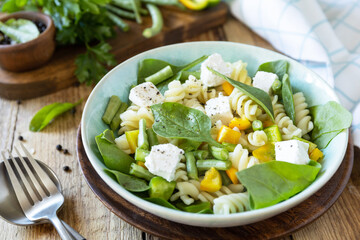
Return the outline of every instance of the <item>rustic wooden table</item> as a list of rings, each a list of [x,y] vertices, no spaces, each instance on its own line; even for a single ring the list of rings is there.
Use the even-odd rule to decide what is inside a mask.
[[[53,94],[21,102],[4,100],[0,98],[0,150],[11,149],[18,141],[18,136],[23,136],[28,147],[35,150],[35,157],[43,161],[55,171],[59,177],[62,184],[65,198],[65,205],[59,215],[64,220],[89,239],[156,239],[158,238],[147,234],[131,226],[113,214],[97,199],[84,180],[76,158],[76,136],[81,117],[83,104],[76,109],[76,113],[67,113],[60,117],[48,127],[39,133],[33,133],[28,130],[29,122],[33,115],[43,106],[55,102],[75,102],[82,98],[86,100],[92,89],[83,85],[79,87],[72,87]],[[285,239],[360,239],[360,157],[359,150],[355,150],[355,158],[353,171],[349,183],[336,203],[321,217],[309,225]],[[236,20],[230,17],[225,25],[216,29],[211,30],[188,41],[212,40],[231,41],[260,46],[265,48],[272,49],[270,45]],[[0,220],[0,239],[14,240],[19,239],[32,239],[36,240],[49,239],[60,239],[54,228],[50,224],[27,227],[19,227]],[[70,154],[65,155],[56,150],[56,144],[61,144],[65,148],[69,150]],[[63,169],[66,165],[70,167],[71,171],[66,173]]]

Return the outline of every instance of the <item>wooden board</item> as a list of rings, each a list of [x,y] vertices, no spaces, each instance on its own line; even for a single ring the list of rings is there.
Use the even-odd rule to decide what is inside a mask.
[[[79,162],[84,176],[89,186],[101,202],[115,214],[127,222],[140,229],[146,232],[165,239],[259,239],[272,239],[286,236],[312,222],[328,210],[337,200],[344,189],[350,177],[353,165],[354,151],[351,137],[349,137],[349,144],[344,158],[342,163],[337,171],[327,184],[316,193],[306,200],[297,206],[283,213],[260,222],[248,225],[228,228],[214,228],[194,227],[173,222],[156,216],[133,205],[121,197],[108,186],[98,175],[87,158],[81,139],[81,132],[79,127],[77,139],[77,153]]]
[[[128,21],[132,29],[126,34],[117,29],[117,37],[109,41],[113,48],[112,52],[115,56],[118,63],[123,61],[141,52],[157,47],[173,43],[182,42],[186,40],[210,29],[225,23],[227,16],[227,7],[225,3],[222,3],[217,6],[200,12],[190,12],[182,11],[172,8],[161,8],[164,19],[164,27],[162,32],[153,38],[147,39],[142,36],[142,31],[147,27],[151,26],[151,17],[143,17],[144,22],[141,26],[133,22]],[[84,47],[74,46],[69,47],[59,47],[56,51],[50,62],[40,68],[34,70],[21,73],[8,72],[0,68],[0,96],[9,99],[27,99],[48,94],[70,86],[77,82],[74,75],[75,67],[74,61],[76,56],[84,51]]]

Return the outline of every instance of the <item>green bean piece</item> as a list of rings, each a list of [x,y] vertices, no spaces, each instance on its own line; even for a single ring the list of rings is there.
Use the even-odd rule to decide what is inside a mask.
[[[159,144],[157,135],[156,134],[153,130],[154,129],[150,128],[146,130],[147,135],[148,135],[149,144],[150,150],[152,146],[157,145]]]
[[[146,120],[144,119],[140,119],[139,122],[139,127],[138,144],[138,148],[145,149],[145,150],[149,150],[149,146],[148,137],[146,131]]]
[[[179,6],[182,4],[177,0],[141,0],[141,2],[146,3],[148,3],[161,6]]]
[[[110,12],[106,12],[107,17],[115,24],[124,32],[127,32],[130,28],[130,26],[119,17],[116,15]]]
[[[132,5],[135,16],[136,21],[139,25],[140,24],[142,23],[142,19],[140,13],[140,1],[138,0],[130,0],[130,1]]]
[[[134,155],[135,160],[145,162],[145,157],[147,157],[150,153],[150,151],[144,149],[138,148],[136,148],[135,153],[135,157]]]
[[[237,146],[237,144],[227,143],[228,142],[223,142],[222,144],[227,151],[229,152],[233,152],[234,151],[236,146]]]
[[[273,83],[271,87],[273,91],[273,94],[276,95],[281,96],[282,88],[282,82],[278,79],[276,79]]]
[[[196,165],[198,169],[198,171],[205,171],[213,167],[218,170],[227,170],[231,168],[232,164],[232,162],[231,161],[227,161],[212,159],[208,159],[210,160],[197,160]]]
[[[143,32],[143,36],[147,38],[150,38],[154,36],[159,33],[162,29],[163,25],[163,18],[160,11],[158,7],[152,4],[146,4],[146,6],[148,9],[150,13],[152,20],[152,25],[150,28],[146,28]]]
[[[252,123],[252,127],[253,131],[263,130],[263,125],[261,121],[259,120],[254,120]]]
[[[197,150],[192,152],[195,158],[199,160],[203,160],[207,158],[209,155],[209,151],[205,150]]]
[[[186,161],[187,175],[192,179],[198,180],[198,173],[196,165],[196,160],[193,153],[191,152],[186,152],[185,155]]]
[[[156,85],[173,76],[173,72],[170,66],[169,65],[165,67],[152,75],[149,76],[145,78],[146,83],[147,82],[151,82],[155,85]]]
[[[227,186],[232,183],[231,179],[229,178],[225,171],[219,171],[219,172],[221,176],[222,181],[222,185]]]
[[[106,124],[110,124],[116,113],[120,107],[121,103],[122,103],[119,97],[114,95],[112,96],[111,96],[105,111],[102,117],[102,119]]]
[[[116,6],[124,9],[133,11],[134,10],[131,2],[130,1],[118,0],[112,0],[112,2],[111,3]],[[147,9],[141,8],[140,6],[139,10],[140,14],[144,15],[148,15],[149,14]]]
[[[148,181],[149,181],[155,176],[146,169],[145,168],[134,163],[133,162],[130,166],[130,170],[129,173],[134,176],[140,178],[144,179]]]
[[[111,122],[110,125],[111,130],[115,131],[116,130],[120,127],[121,120],[120,118],[120,114],[122,114],[128,107],[127,103],[123,102],[122,102],[119,108]]]
[[[109,4],[105,5],[105,6],[107,9],[120,17],[123,17],[129,19],[135,19],[135,14],[131,12],[126,11],[122,9],[121,9]]]
[[[213,146],[210,146],[210,151],[214,158],[221,160],[228,160],[229,156],[229,152],[225,148],[221,148]]]

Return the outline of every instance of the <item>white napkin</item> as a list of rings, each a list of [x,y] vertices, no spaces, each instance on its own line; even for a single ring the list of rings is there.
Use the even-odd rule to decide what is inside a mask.
[[[360,0],[231,0],[229,3],[232,14],[273,45],[273,47],[287,55],[301,62],[321,76],[334,88],[342,104],[353,113],[353,120],[352,131],[355,145],[360,146]]]

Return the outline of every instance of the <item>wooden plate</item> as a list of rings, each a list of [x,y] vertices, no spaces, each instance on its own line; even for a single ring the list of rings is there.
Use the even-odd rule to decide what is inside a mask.
[[[209,228],[189,226],[177,223],[161,218],[143,210],[130,203],[121,197],[115,192],[101,179],[92,166],[85,152],[81,138],[81,131],[79,126],[77,138],[77,149],[78,159],[85,178],[88,184],[99,200],[115,214],[130,224],[150,234],[166,239],[267,239],[283,237],[305,226],[315,220],[329,209],[338,198],[344,189],[349,179],[353,165],[353,146],[350,136],[346,154],[342,163],[337,171],[327,184],[312,196],[297,206],[285,212],[266,220],[248,225],[228,228]]]

